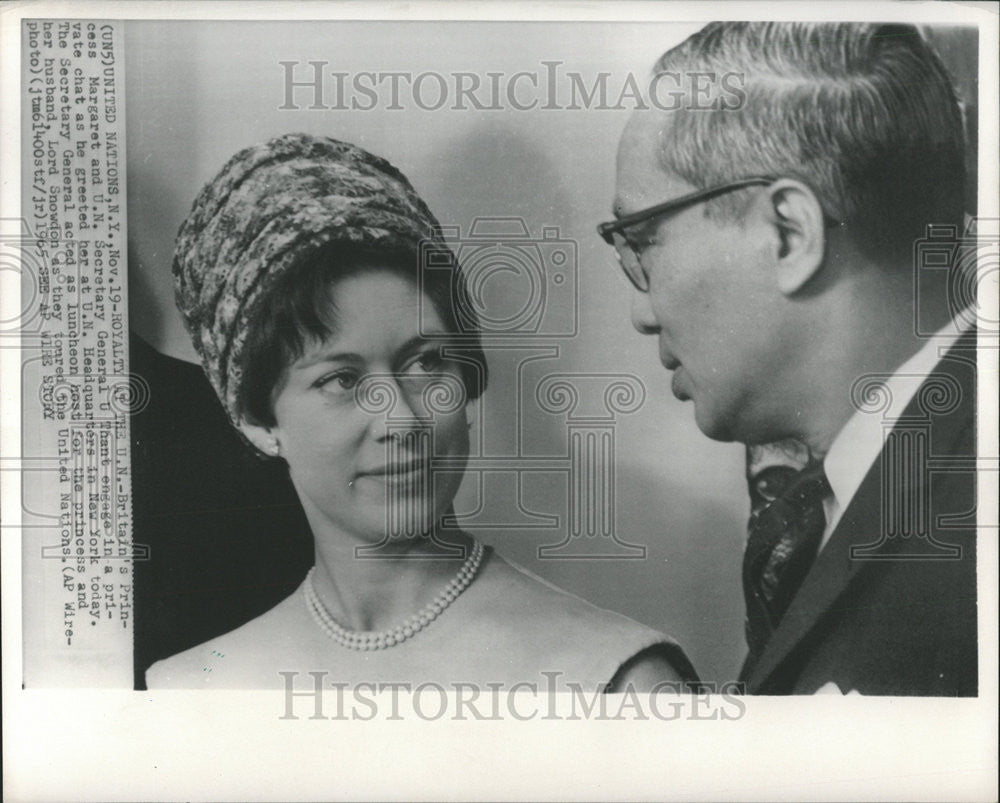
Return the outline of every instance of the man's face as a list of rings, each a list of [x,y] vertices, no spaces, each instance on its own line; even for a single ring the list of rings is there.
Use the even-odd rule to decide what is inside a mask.
[[[698,204],[671,216],[653,219],[625,232],[648,278],[649,292],[633,291],[632,323],[639,332],[657,336],[660,361],[673,372],[672,389],[678,399],[694,401],[697,426],[709,437],[720,440],[759,440],[769,408],[768,389],[781,344],[778,295],[768,258],[773,242],[760,216],[749,213],[743,222],[714,221],[705,216],[705,204]],[[619,148],[615,210],[619,217],[693,192],[696,188],[660,168],[661,131],[670,129],[666,115],[636,112],[626,129]]]

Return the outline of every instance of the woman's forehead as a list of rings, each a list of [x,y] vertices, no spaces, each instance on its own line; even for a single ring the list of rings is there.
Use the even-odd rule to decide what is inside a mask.
[[[346,336],[352,330],[388,328],[393,330],[415,328],[419,331],[430,326],[441,328],[441,316],[433,300],[420,288],[416,277],[392,267],[376,267],[354,272],[334,280],[329,295],[334,308],[331,312],[333,328]]]
[[[420,289],[414,278],[389,269],[354,273],[334,280],[331,284],[327,309],[319,309],[329,330],[327,336],[309,338],[305,344],[299,365],[331,352],[341,352],[362,357],[395,352],[423,339],[447,335],[447,330],[435,305]]]

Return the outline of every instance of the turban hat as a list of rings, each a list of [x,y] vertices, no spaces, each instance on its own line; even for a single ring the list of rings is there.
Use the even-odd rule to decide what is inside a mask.
[[[351,144],[330,138],[290,133],[243,150],[232,157],[217,176],[202,188],[178,234],[173,261],[176,302],[211,383],[234,423],[239,420],[239,391],[242,379],[242,352],[253,316],[277,279],[320,247],[338,242],[368,249],[419,254],[421,242],[431,240],[445,249],[438,222],[402,173],[386,161]]]

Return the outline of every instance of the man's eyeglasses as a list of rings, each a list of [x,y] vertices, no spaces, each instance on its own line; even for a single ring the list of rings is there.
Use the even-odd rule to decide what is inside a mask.
[[[621,267],[635,288],[641,292],[648,292],[649,286],[647,277],[641,266],[638,255],[623,233],[625,229],[661,216],[675,213],[701,202],[706,201],[723,194],[756,185],[764,185],[772,183],[775,178],[755,175],[735,182],[702,190],[644,209],[609,222],[601,223],[597,228],[598,233],[607,243],[615,248]]]

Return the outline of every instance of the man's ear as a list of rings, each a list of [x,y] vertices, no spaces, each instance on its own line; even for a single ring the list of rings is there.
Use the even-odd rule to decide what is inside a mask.
[[[280,455],[280,443],[272,428],[250,423],[244,419],[240,419],[238,426],[243,435],[261,452],[267,455],[276,457]]]
[[[767,189],[768,214],[775,233],[775,260],[779,290],[787,296],[796,294],[813,278],[823,263],[826,244],[825,220],[822,208],[814,192],[804,183],[790,179],[779,179]]]

